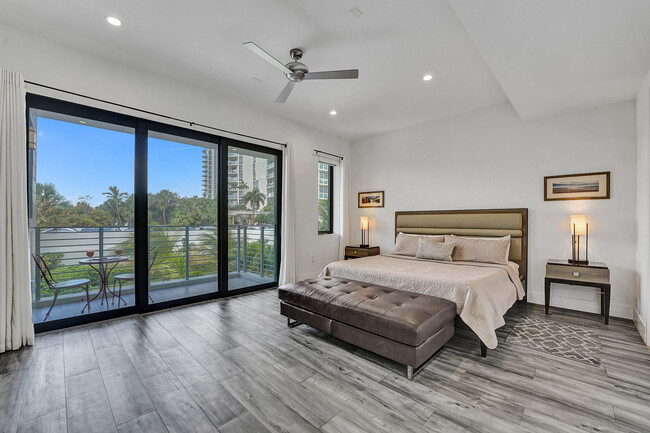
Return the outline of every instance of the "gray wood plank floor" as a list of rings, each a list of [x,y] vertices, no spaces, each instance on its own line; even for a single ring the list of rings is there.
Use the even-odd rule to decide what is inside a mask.
[[[35,346],[0,355],[0,429],[4,432],[275,432],[518,432],[650,432],[650,354],[630,321],[613,318],[606,327],[597,315],[554,309],[548,318],[597,331],[602,347],[600,368],[504,342],[521,316],[543,316],[542,306],[518,305],[507,314],[507,324],[498,331],[500,345],[481,359],[476,339],[464,329],[458,329],[450,344],[409,381],[405,379],[402,366],[332,338],[304,325],[289,329],[279,312],[276,290],[267,291],[155,313],[142,317],[133,317],[37,336]]]

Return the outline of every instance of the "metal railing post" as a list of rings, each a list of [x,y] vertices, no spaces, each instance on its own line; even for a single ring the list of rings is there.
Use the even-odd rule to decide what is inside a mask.
[[[261,225],[260,232],[260,276],[264,278],[264,231],[265,227]]]
[[[237,273],[239,273],[241,269],[240,265],[241,257],[241,252],[240,248],[241,246],[241,227],[240,225],[236,225],[237,229],[237,247],[236,245],[237,256],[236,269]]]
[[[247,272],[247,232],[248,226],[244,224],[243,237],[244,240],[243,245],[243,256],[244,254],[243,260],[243,264],[244,272]]]
[[[41,299],[41,280],[42,276],[40,271],[34,266],[36,276],[35,281],[35,300],[38,301]],[[35,252],[40,254],[41,234],[39,227],[35,227]]]
[[[99,257],[103,257],[104,255],[104,227],[99,227]]]
[[[190,246],[189,241],[189,226],[185,226],[185,279],[189,281],[189,263],[190,257],[189,250]]]

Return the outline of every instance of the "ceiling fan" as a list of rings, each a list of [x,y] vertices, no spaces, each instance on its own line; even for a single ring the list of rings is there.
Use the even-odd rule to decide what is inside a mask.
[[[290,50],[290,57],[294,60],[284,65],[253,42],[247,42],[243,44],[251,51],[274,66],[283,71],[289,82],[275,100],[276,103],[285,103],[295,84],[304,80],[325,79],[357,79],[359,73],[358,69],[330,71],[310,72],[306,65],[298,61],[302,58],[303,52],[300,48],[294,48]]]

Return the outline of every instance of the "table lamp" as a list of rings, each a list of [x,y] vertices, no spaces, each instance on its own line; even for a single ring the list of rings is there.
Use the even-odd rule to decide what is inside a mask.
[[[361,242],[360,247],[368,247],[369,245],[369,220],[367,216],[361,216]]]
[[[588,225],[586,215],[571,215],[571,227],[572,259],[569,260],[569,263],[579,265],[588,265]],[[580,236],[585,236],[585,260],[580,260]]]

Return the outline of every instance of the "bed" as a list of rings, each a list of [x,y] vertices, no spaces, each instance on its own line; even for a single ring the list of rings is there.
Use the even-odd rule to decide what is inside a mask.
[[[451,234],[466,237],[496,238],[511,235],[508,264],[498,264],[474,262],[440,262],[390,254],[330,263],[323,271],[321,275],[345,278],[448,299],[456,303],[458,316],[480,339],[483,354],[486,347],[492,349],[497,347],[496,329],[506,324],[503,317],[509,308],[517,301],[526,301],[527,253],[527,209],[488,209],[482,210],[416,211],[395,212],[395,238],[399,233],[410,234],[433,235]]]

